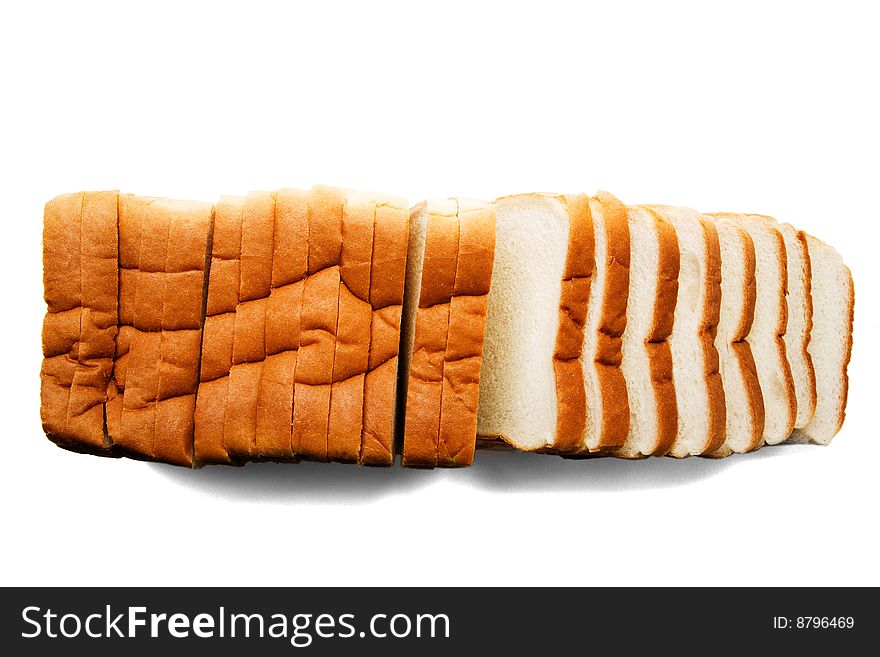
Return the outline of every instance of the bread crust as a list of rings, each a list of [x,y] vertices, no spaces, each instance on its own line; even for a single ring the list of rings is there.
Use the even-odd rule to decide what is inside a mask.
[[[128,258],[135,242],[138,255],[135,289],[121,298],[132,306],[119,313],[131,319],[132,325],[122,343],[127,352],[117,348],[117,353],[125,357],[121,407],[116,435],[109,435],[120,451],[136,457],[188,466],[193,464],[194,415],[199,378],[207,248],[211,227],[213,206],[209,204],[159,199],[120,197],[120,228],[134,233],[122,240]]]
[[[408,378],[402,458],[403,466],[432,467],[437,466],[439,450],[439,436],[443,380],[443,371],[450,321],[450,302],[453,296],[459,247],[458,203],[454,201],[428,201],[425,207],[427,218],[423,271],[430,272],[431,276],[423,277],[416,314],[412,353]]]
[[[583,370],[581,362],[584,337],[584,329],[590,297],[590,290],[594,265],[594,237],[592,217],[588,197],[583,194],[556,196],[568,214],[569,222],[569,242],[563,274],[559,306],[559,318],[553,362],[556,385],[557,409],[557,421],[552,451],[567,454],[579,451],[586,426],[586,397]]]
[[[48,437],[59,445],[81,451],[102,452],[109,449],[110,443],[106,437],[105,406],[110,391],[115,389],[111,381],[118,321],[117,216],[118,191],[75,193],[58,197],[46,204],[43,230],[45,300],[47,305],[42,337],[44,360],[41,369],[41,414],[44,429]]]
[[[453,293],[450,303],[450,316],[443,371],[438,448],[438,466],[471,466],[474,457],[480,374],[488,297],[494,260],[495,224],[495,210],[492,204],[458,200],[459,244]]]
[[[617,198],[607,192],[599,191],[595,198],[602,208],[607,239],[606,263],[594,263],[605,268],[605,283],[602,304],[602,311],[598,331],[595,361],[602,407],[602,422],[596,444],[585,443],[590,451],[603,452],[623,445],[629,432],[629,409],[626,382],[621,369],[622,349],[622,337],[626,327],[626,315],[629,283],[630,245],[629,231],[625,205]]]
[[[295,458],[291,442],[294,400],[294,384],[300,334],[303,290],[308,266],[308,194],[299,190],[281,189],[275,196],[273,252],[270,292],[266,303],[265,338],[266,358],[264,362],[258,399],[256,432],[258,452],[262,458],[277,460],[291,460]]]
[[[721,259],[720,244],[716,228],[712,221],[701,217],[700,222],[704,232],[706,248],[704,287],[705,286],[704,312],[700,330],[706,368],[706,378],[709,406],[709,432],[706,443],[701,453],[705,454],[715,452],[724,443],[726,420],[726,400],[719,365],[719,357],[715,344],[720,317],[721,297]]]
[[[364,377],[363,418],[359,463],[366,465],[387,466],[393,463],[395,452],[394,441],[401,317],[403,306],[410,217],[408,206],[402,198],[384,197],[376,206],[373,236],[373,254],[370,270],[370,294],[371,318],[368,369]]]
[[[214,209],[214,225],[203,333],[200,378],[194,421],[194,454],[196,463],[229,463],[245,455],[236,453],[226,441],[225,430],[230,378],[233,361],[235,322],[240,290],[242,229],[244,199],[237,197],[223,197]]]
[[[368,368],[370,332],[372,311],[369,300],[373,237],[376,209],[375,204],[364,198],[354,198],[350,193],[344,204],[342,222],[342,246],[340,262],[339,307],[338,325],[328,428],[328,456],[332,461],[355,462],[359,459],[363,421],[364,376]]]
[[[659,250],[658,281],[652,328],[646,341],[657,412],[657,439],[650,453],[654,455],[666,455],[673,446],[677,432],[678,415],[674,381],[671,349],[668,339],[672,332],[677,299],[680,256],[676,233],[673,225],[652,209],[646,208],[654,217],[658,238]]]

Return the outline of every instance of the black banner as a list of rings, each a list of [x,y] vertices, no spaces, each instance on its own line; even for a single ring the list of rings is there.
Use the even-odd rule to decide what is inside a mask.
[[[23,588],[2,590],[2,645],[7,655],[29,650],[87,649],[89,655],[155,653],[192,655],[195,648],[213,654],[339,654],[346,651],[384,654],[449,654],[452,650],[535,651],[539,654],[597,650],[663,649],[685,654],[744,649],[855,649],[876,633],[878,607],[871,589],[583,589],[512,588],[500,589],[420,588]]]

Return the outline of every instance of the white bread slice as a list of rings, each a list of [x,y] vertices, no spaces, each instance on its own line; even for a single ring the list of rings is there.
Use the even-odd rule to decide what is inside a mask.
[[[814,369],[808,347],[810,340],[812,324],[811,266],[806,235],[788,223],[776,224],[784,239],[786,248],[788,288],[787,293],[787,323],[785,336],[786,354],[792,373],[797,409],[793,428],[802,428],[810,422],[816,407],[816,381]]]
[[[717,232],[712,222],[693,209],[681,207],[651,205],[652,209],[669,221],[674,226],[679,247],[680,263],[674,326],[669,340],[672,356],[678,418],[676,439],[669,454],[678,457],[714,452],[724,441],[725,413],[724,391],[718,365],[718,353],[714,343],[721,305],[721,258]]]
[[[629,412],[626,384],[621,368],[622,350],[622,338],[626,324],[627,297],[629,282],[630,244],[626,208],[617,198],[605,192],[601,192],[589,200],[594,236],[594,262],[590,288],[590,297],[585,325],[581,363],[586,393],[586,422],[581,447],[582,451],[597,452],[621,446],[629,432]]]
[[[817,394],[817,402],[813,418],[805,427],[795,430],[793,439],[827,445],[839,430],[844,420],[848,388],[847,367],[851,356],[854,301],[854,292],[851,274],[838,253],[831,247],[808,235],[806,239],[812,271],[812,296],[814,309],[809,350],[815,370]]]
[[[671,350],[668,339],[672,331],[678,289],[679,253],[677,238],[673,225],[652,209],[641,207],[627,207],[630,242],[630,268],[626,328],[623,335],[621,368],[626,381],[629,407],[630,427],[625,443],[615,454],[627,458],[665,454],[672,448],[677,432],[677,410]]]
[[[786,355],[784,336],[786,330],[787,312],[786,296],[787,284],[787,268],[785,244],[782,233],[762,216],[716,213],[711,216],[738,226],[747,231],[753,242],[756,256],[756,297],[755,314],[751,330],[747,336],[757,368],[765,408],[764,439],[767,444],[778,444],[787,439],[793,428],[796,411],[795,391],[790,368]]]
[[[746,338],[750,332],[754,316],[756,297],[755,271],[756,265],[754,245],[747,232],[734,224],[726,222],[716,222],[720,246],[722,271],[721,280],[722,289],[719,322],[715,343],[719,356],[719,367],[725,392],[726,412],[724,444],[711,456],[720,457],[735,452],[744,453],[760,447],[763,442],[764,408],[758,376],[751,348]]]
[[[593,239],[588,200],[584,195],[564,196],[529,194],[503,198],[496,201],[496,241],[480,382],[477,433],[483,439],[500,439],[521,450],[575,452],[582,439],[586,414],[583,375],[580,362],[593,256]]]

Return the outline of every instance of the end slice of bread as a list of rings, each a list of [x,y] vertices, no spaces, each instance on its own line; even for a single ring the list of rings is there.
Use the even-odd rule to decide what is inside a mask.
[[[812,291],[813,309],[811,337],[808,349],[815,369],[817,396],[815,412],[810,422],[802,428],[795,430],[793,439],[827,445],[841,427],[844,420],[848,388],[847,367],[851,356],[854,303],[854,291],[851,273],[835,250],[812,236],[806,236],[812,272]]]
[[[723,443],[725,422],[725,404],[724,391],[718,363],[718,353],[714,343],[718,325],[721,299],[721,257],[717,232],[712,222],[694,210],[682,207],[662,206],[649,206],[673,225],[679,246],[680,262],[674,326],[669,340],[672,356],[678,418],[676,439],[669,453],[673,456],[680,457],[714,452]]]
[[[678,290],[679,262],[679,246],[673,225],[652,209],[641,207],[627,207],[630,242],[630,269],[626,327],[623,334],[621,368],[626,381],[630,423],[626,442],[615,454],[627,458],[665,454],[672,448],[677,433],[678,413],[673,375],[673,360],[668,338],[672,334]]]

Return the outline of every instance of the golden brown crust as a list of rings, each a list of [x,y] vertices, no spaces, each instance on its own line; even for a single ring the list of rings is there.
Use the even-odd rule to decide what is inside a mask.
[[[398,357],[409,231],[409,209],[401,199],[387,199],[377,206],[374,227],[373,253],[370,278],[370,305],[372,309],[368,369],[364,379],[363,408],[363,422],[359,463],[370,465],[392,465],[394,456],[395,406],[398,370]]]
[[[459,224],[456,205],[447,206],[429,201],[425,209],[427,220],[423,270],[430,274],[423,277],[416,316],[407,392],[402,458],[404,466],[432,467],[437,465],[444,363],[450,322],[450,302],[453,296],[459,247]]]
[[[562,453],[572,453],[579,449],[586,425],[586,396],[581,361],[584,336],[584,327],[589,303],[591,279],[594,265],[594,239],[592,219],[588,199],[585,194],[558,197],[569,215],[569,239],[559,304],[559,319],[553,363],[556,382],[557,408],[557,422],[553,450]]]
[[[495,212],[493,204],[475,203],[458,200],[459,245],[453,294],[450,304],[448,335],[444,360],[437,463],[442,466],[466,466],[472,464],[476,441],[476,429],[480,374],[488,297],[494,258],[495,226]]]
[[[646,209],[653,214],[658,234],[659,250],[658,285],[654,308],[653,325],[646,342],[656,402],[658,427],[657,440],[651,453],[655,455],[662,455],[669,452],[676,438],[678,415],[673,376],[673,366],[671,348],[668,339],[672,332],[678,291],[679,257],[679,248],[674,226],[651,208]]]
[[[611,194],[599,191],[595,198],[601,204],[607,238],[606,262],[601,264],[605,269],[605,280],[602,311],[598,331],[595,361],[602,407],[602,421],[597,444],[588,446],[593,451],[603,451],[623,445],[629,432],[629,409],[626,382],[621,369],[622,351],[622,339],[626,326],[626,316],[629,282],[630,243],[628,223],[625,205]]]
[[[709,454],[717,450],[724,443],[726,420],[726,400],[719,365],[719,357],[715,344],[720,317],[721,297],[721,257],[720,244],[716,227],[710,220],[701,218],[700,222],[704,232],[706,249],[705,261],[705,288],[704,313],[700,328],[706,367],[706,378],[709,407],[709,431],[706,444],[701,453]]]
[[[212,207],[208,204],[120,197],[120,230],[132,230],[134,235],[125,237],[127,255],[131,251],[133,242],[139,244],[134,294],[121,297],[131,305],[119,314],[131,318],[132,326],[125,338],[128,348],[125,358],[121,409],[118,426],[119,434],[110,438],[125,452],[143,458],[183,465],[192,465],[195,402],[198,387],[206,249],[211,228]]]
[[[266,354],[260,386],[257,416],[257,445],[261,457],[287,460],[295,458],[291,442],[294,402],[294,385],[300,333],[303,289],[308,267],[308,194],[298,190],[282,189],[276,193],[271,286],[266,311],[265,338]]]
[[[333,371],[328,432],[329,459],[355,463],[359,458],[363,418],[364,377],[368,368],[370,332],[372,310],[369,301],[371,264],[373,253],[373,229],[375,221],[376,207],[374,203],[349,195],[345,203],[342,220],[342,245],[340,269],[338,332]]]
[[[224,422],[224,443],[229,453],[238,458],[257,458],[263,456],[258,449],[257,422],[261,382],[266,354],[265,336],[268,299],[270,293],[274,247],[275,193],[250,193],[244,200],[241,215],[241,241],[239,286],[233,324],[232,356]]]
[[[295,453],[307,459],[323,461],[328,460],[328,426],[338,318],[340,277],[339,268],[342,246],[342,221],[344,198],[341,190],[319,186],[312,189],[309,196],[308,233],[308,276],[304,284],[302,307],[300,341],[295,378],[293,422],[293,443]]]
[[[805,270],[805,278],[804,282],[805,288],[804,309],[806,324],[805,334],[807,338],[801,343],[803,361],[807,371],[807,377],[808,387],[807,394],[809,402],[807,414],[811,419],[815,412],[817,401],[817,387],[815,371],[809,349],[809,339],[812,331],[813,317],[813,308],[811,287],[812,283],[812,268],[806,233],[798,230],[796,236],[801,249]]]
[[[215,207],[213,236],[203,334],[199,389],[194,420],[194,454],[197,463],[229,462],[238,456],[225,439],[224,431],[229,391],[229,374],[232,368],[236,313],[241,277],[241,259],[243,199],[236,197],[223,197]]]
[[[105,437],[105,406],[109,389],[116,389],[110,383],[118,322],[117,215],[117,191],[104,192],[87,192],[62,196],[47,203],[44,218],[44,283],[47,312],[43,327],[44,362],[41,371],[41,414],[45,431],[50,438],[61,445],[87,451],[103,451],[111,446]]]
[[[743,243],[744,262],[743,266],[747,274],[745,288],[743,292],[744,302],[740,324],[736,332],[732,337],[732,347],[740,363],[740,368],[748,397],[753,419],[753,432],[746,451],[751,451],[758,448],[763,444],[764,406],[762,393],[756,367],[750,345],[746,339],[750,331],[754,317],[756,298],[756,257],[753,241],[747,232],[739,227],[735,227]]]

